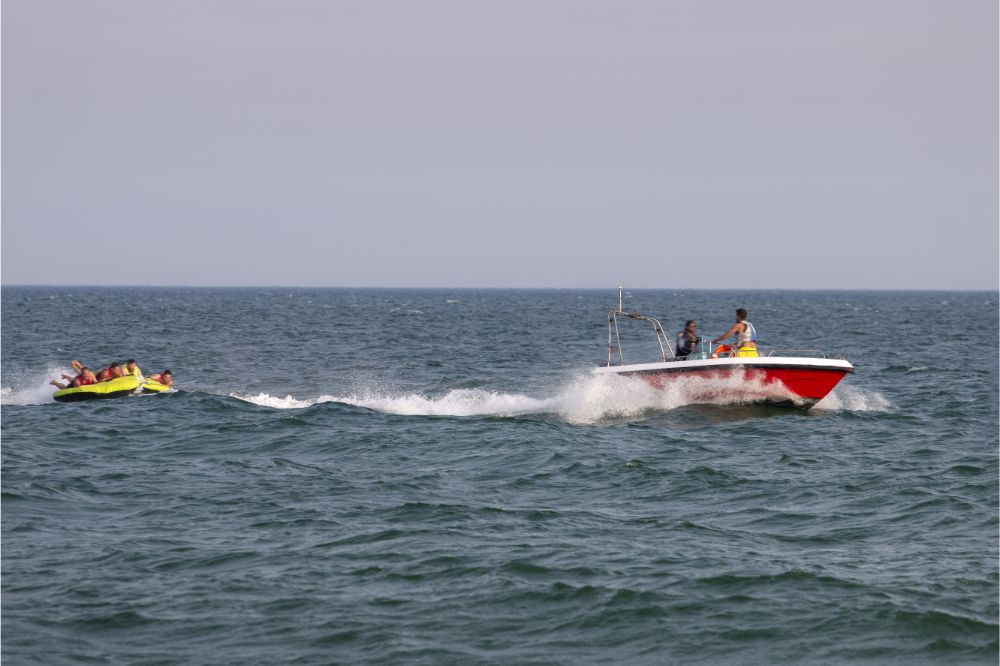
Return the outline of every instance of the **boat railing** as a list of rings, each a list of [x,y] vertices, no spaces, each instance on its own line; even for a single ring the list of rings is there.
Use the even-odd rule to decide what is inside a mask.
[[[703,360],[713,358],[735,358],[740,356],[736,350],[722,351],[716,352],[710,339],[700,339],[691,353],[679,357],[668,341],[661,325],[657,319],[634,311],[623,310],[623,288],[619,286],[619,306],[608,314],[608,347],[607,366],[611,367],[616,351],[621,365],[626,365],[621,348],[620,333],[618,325],[619,318],[650,322],[656,336],[663,362],[682,360]],[[757,357],[797,357],[828,358],[824,351],[815,349],[771,349],[757,347]]]
[[[763,349],[757,349],[760,356],[800,357],[823,358],[827,357],[824,351],[817,349],[768,349],[766,354],[762,353]]]
[[[678,360],[703,360],[711,358],[735,358],[740,356],[736,350],[720,351],[716,356],[711,340],[701,338],[690,354],[674,358]],[[758,357],[798,357],[827,358],[826,352],[816,349],[799,349],[765,348],[757,347]]]
[[[615,352],[617,352],[620,364],[625,365],[623,354],[621,349],[620,334],[618,324],[618,319],[623,318],[642,321],[647,321],[651,323],[659,345],[662,360],[666,362],[675,358],[674,353],[667,340],[660,322],[655,318],[644,315],[637,312],[625,311],[619,307],[608,314],[608,350],[607,367],[611,366]]]

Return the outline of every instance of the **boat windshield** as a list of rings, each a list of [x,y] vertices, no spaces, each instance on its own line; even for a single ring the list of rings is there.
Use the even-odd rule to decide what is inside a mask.
[[[701,360],[709,358],[712,352],[711,344],[710,340],[704,339],[700,339],[694,349],[686,356],[678,356],[676,360]]]

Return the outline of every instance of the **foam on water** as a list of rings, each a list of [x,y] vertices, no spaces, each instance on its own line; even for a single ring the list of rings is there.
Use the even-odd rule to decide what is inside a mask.
[[[387,413],[414,416],[512,416],[550,411],[551,400],[537,399],[523,395],[475,389],[457,389],[439,397],[430,397],[417,393],[411,393],[398,395],[373,391],[357,395],[341,396],[323,395],[314,399],[297,399],[291,396],[280,398],[264,393],[249,395],[231,393],[232,397],[261,406],[279,409],[299,409],[322,403],[333,402],[361,407]]]
[[[74,374],[71,369],[64,367],[53,367],[47,369],[43,375],[33,374],[11,377],[4,376],[5,381],[12,378],[11,385],[0,388],[0,403],[7,405],[31,405],[53,403],[52,394],[58,389],[49,383],[52,379],[60,379],[62,373]]]
[[[812,410],[864,412],[870,411],[879,412],[889,411],[892,407],[890,401],[877,391],[868,391],[848,386],[839,386],[814,406]]]
[[[724,378],[678,378],[660,389],[641,379],[614,375],[587,375],[576,378],[560,389],[554,396],[538,398],[523,394],[477,389],[456,389],[439,396],[411,393],[396,394],[382,390],[374,390],[352,395],[322,395],[314,399],[301,399],[288,395],[283,398],[264,393],[254,395],[231,393],[232,397],[261,406],[276,409],[300,409],[327,402],[346,404],[391,414],[410,416],[490,416],[507,417],[531,414],[556,414],[572,424],[591,424],[609,420],[635,419],[693,404],[748,404],[766,399],[795,401],[795,397],[780,384],[765,384],[761,380],[735,376]],[[881,394],[853,389],[842,389],[827,396],[816,408],[831,411],[886,411],[891,405]]]
[[[301,400],[288,395],[283,398],[273,396],[264,392],[252,395],[248,394],[229,393],[228,396],[234,398],[260,406],[278,409],[302,409],[317,403],[317,400]]]
[[[538,399],[515,393],[507,393],[478,389],[457,389],[437,398],[416,394],[408,394],[399,396],[372,394],[345,397],[323,396],[320,401],[333,401],[400,415],[456,416],[513,416],[551,411],[555,403],[555,399]]]
[[[228,393],[232,397],[255,405],[276,409],[304,409],[319,403],[334,402],[405,416],[491,416],[508,417],[532,414],[556,414],[571,423],[590,424],[610,420],[635,419],[693,404],[745,404],[767,399],[794,400],[794,396],[781,386],[735,376],[723,379],[678,378],[660,389],[638,378],[613,375],[581,375],[560,388],[551,397],[534,397],[523,394],[480,389],[456,389],[439,396],[431,396],[420,393],[393,393],[380,388],[349,395],[322,395],[316,398],[280,397],[264,392],[254,394]],[[0,403],[8,405],[51,404],[54,388],[47,382],[70,369],[55,366],[40,375],[13,378],[12,386],[0,388]],[[841,385],[812,409],[828,411],[888,411],[892,404],[880,393]]]
[[[573,383],[562,393],[560,413],[568,422],[584,424],[613,419],[628,419],[639,418],[693,404],[710,404],[721,405],[754,403],[765,399],[795,401],[795,397],[782,384],[766,384],[759,378],[748,379],[739,373],[726,378],[684,377],[673,378],[662,387],[657,387],[641,379],[616,375],[597,375],[584,378]]]

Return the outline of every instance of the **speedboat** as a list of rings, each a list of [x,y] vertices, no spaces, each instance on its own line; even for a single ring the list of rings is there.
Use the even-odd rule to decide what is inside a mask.
[[[691,353],[681,358],[670,345],[658,320],[637,312],[623,310],[620,290],[618,307],[610,312],[608,318],[608,354],[607,363],[592,370],[595,375],[616,375],[641,378],[661,390],[676,387],[685,392],[692,402],[719,403],[756,403],[809,409],[822,399],[849,373],[853,373],[854,367],[843,357],[830,357],[818,350],[743,349],[739,351],[720,348],[712,349],[709,341],[700,341]],[[626,363],[621,348],[619,321],[624,319],[650,322],[659,345],[661,360],[645,363]]]
[[[98,382],[93,384],[57,390],[53,395],[53,399],[59,402],[72,402],[84,400],[119,398],[134,395],[158,393],[170,390],[170,387],[150,379],[128,375],[110,380]]]

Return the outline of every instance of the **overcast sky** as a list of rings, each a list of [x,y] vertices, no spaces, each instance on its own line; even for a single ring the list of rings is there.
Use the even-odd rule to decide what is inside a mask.
[[[998,12],[996,0],[659,1],[185,0],[2,0],[2,280],[4,284],[88,284],[485,287],[843,288],[997,289],[998,277]]]

